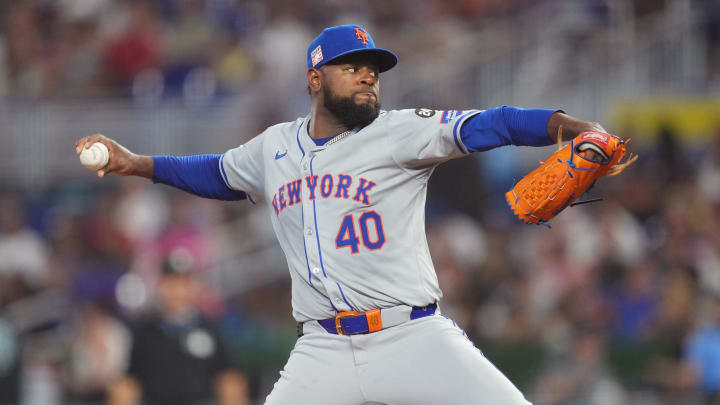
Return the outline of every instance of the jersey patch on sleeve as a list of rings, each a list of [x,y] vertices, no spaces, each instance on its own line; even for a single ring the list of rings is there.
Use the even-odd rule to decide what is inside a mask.
[[[435,115],[435,110],[424,108],[419,108],[415,110],[415,114],[420,117],[423,118],[429,118]]]
[[[443,124],[448,124],[461,115],[462,115],[463,111],[464,110],[444,110],[441,115],[440,118],[440,123]]]

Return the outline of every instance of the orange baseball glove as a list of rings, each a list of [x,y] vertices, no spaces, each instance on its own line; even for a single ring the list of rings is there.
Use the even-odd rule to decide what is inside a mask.
[[[506,193],[507,204],[516,216],[527,223],[544,224],[572,204],[590,188],[600,176],[614,176],[620,173],[637,159],[637,155],[629,157],[625,162],[621,163],[626,154],[626,146],[630,140],[626,142],[615,136],[606,133],[589,131],[581,133],[568,144],[562,147],[562,127],[558,134],[558,150],[554,153],[537,168],[524,177]]]

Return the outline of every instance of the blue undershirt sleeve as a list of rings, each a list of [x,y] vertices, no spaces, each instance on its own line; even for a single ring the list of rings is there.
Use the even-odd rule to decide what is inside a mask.
[[[563,110],[543,109],[529,109],[507,106],[500,106],[483,111],[467,119],[461,127],[460,132],[463,143],[470,152],[486,151],[498,147],[507,145],[530,146],[546,146],[554,143],[547,134],[547,124],[552,114]]]
[[[219,167],[221,155],[214,154],[212,155],[175,156],[153,156],[153,182],[172,186],[201,197],[230,201],[242,200],[247,198],[247,193],[231,189],[224,181]]]

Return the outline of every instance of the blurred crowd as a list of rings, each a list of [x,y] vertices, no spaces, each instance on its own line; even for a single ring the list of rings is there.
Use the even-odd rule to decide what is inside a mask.
[[[720,37],[720,18],[715,0],[585,0],[579,1],[535,0],[369,1],[209,0],[20,0],[0,2],[0,95],[27,100],[44,100],[57,98],[123,96],[151,102],[161,98],[179,96],[199,100],[247,91],[257,85],[265,91],[286,95],[294,102],[303,95],[304,87],[292,85],[302,73],[307,43],[325,26],[353,21],[370,27],[374,35],[383,39],[383,45],[396,51],[402,57],[422,52],[439,57],[458,37],[457,32],[477,30],[493,21],[520,13],[538,5],[556,3],[554,26],[561,28],[563,41],[579,48],[590,46],[593,33],[620,20],[644,18],[676,3],[689,3],[705,17],[702,29],[709,43],[708,61],[715,67],[720,66],[716,56]],[[524,40],[518,33],[506,32],[511,42]],[[505,46],[502,38],[497,38],[498,46]]]
[[[301,72],[307,44],[330,21],[352,18],[374,26],[376,34],[399,29],[398,24],[412,26],[430,20],[451,19],[463,25],[483,16],[511,12],[533,2],[529,0],[497,1],[470,1],[466,0],[415,2],[402,1],[392,2],[303,1],[169,0],[49,0],[3,2],[0,6],[4,35],[0,40],[4,62],[2,78],[6,93],[16,98],[36,99],[73,96],[80,97],[118,95],[141,97],[158,97],[208,92],[221,94],[244,91],[254,81],[263,77],[272,88],[287,89],[287,81],[295,81],[293,72]],[[412,49],[412,35],[394,40],[407,42],[403,48]]]
[[[606,201],[566,209],[548,228],[524,225],[510,215],[502,198],[510,179],[525,174],[489,153],[441,165],[431,179],[427,213],[428,238],[443,292],[442,311],[459,322],[479,348],[537,404],[720,404],[720,131],[708,142],[692,143],[671,127],[631,147],[641,159],[621,176],[599,182],[592,192]],[[203,200],[137,179],[106,179],[102,183],[74,182],[31,191],[0,183],[0,404],[100,404],[139,366],[132,366],[133,340],[140,324],[166,306],[162,279],[169,262],[181,258],[201,287],[185,298],[191,316],[172,316],[165,330],[172,334],[198,313],[213,326],[188,330],[188,354],[209,359],[209,346],[223,353],[226,363],[212,369],[234,372],[234,394],[244,391],[252,403],[263,403],[296,339],[287,271],[268,258],[282,257],[263,209],[245,204]],[[0,2],[0,99],[39,101],[63,99],[130,98],[145,104],[176,96],[193,103],[258,89],[275,95],[256,102],[259,122],[279,122],[305,113],[307,93],[296,81],[304,74],[305,47],[322,27],[349,19],[373,27],[373,35],[401,55],[449,44],[456,30],[477,28],[496,17],[504,17],[544,2],[537,0],[367,1],[211,0],[23,0]],[[670,5],[673,1],[586,1],[578,3],[599,22],[622,2],[638,20]],[[692,0],[708,13],[703,32],[710,44],[708,61],[720,78],[720,8],[715,0]]]

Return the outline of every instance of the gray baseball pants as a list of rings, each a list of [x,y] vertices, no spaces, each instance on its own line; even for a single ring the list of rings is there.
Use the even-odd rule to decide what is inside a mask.
[[[485,357],[450,319],[435,314],[370,334],[346,336],[330,334],[314,321],[305,326],[305,335],[298,340],[272,391],[266,399],[265,405],[355,405],[377,403],[391,405],[498,404],[511,405],[530,404],[516,387]]]

